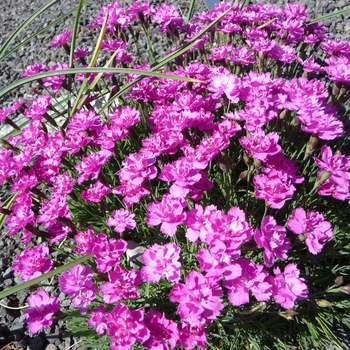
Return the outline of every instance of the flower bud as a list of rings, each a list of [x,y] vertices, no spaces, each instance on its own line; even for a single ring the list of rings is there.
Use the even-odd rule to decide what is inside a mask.
[[[318,306],[323,307],[329,307],[334,306],[334,304],[324,299],[316,299],[316,302]]]
[[[334,284],[337,286],[341,286],[344,282],[343,280],[343,276],[339,276],[335,279]]]
[[[350,294],[350,284],[340,287],[340,291],[346,293],[346,294]]]

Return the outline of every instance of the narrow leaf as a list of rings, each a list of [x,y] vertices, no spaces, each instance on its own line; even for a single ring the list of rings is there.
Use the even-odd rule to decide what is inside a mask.
[[[43,12],[48,8],[58,1],[59,0],[50,0],[50,1],[43,5],[24,21],[10,36],[5,42],[0,49],[0,59],[1,61],[2,57],[7,49],[11,44],[12,42],[24,29],[27,26],[34,20]]]
[[[343,15],[350,12],[350,8],[349,8],[338,11],[335,11],[331,13],[321,16],[309,21],[307,24],[308,25],[318,22],[319,22],[332,18],[336,16]]]
[[[100,68],[98,67],[88,68],[74,68],[63,70],[59,70],[44,72],[28,77],[21,79],[10,84],[3,88],[0,92],[0,97],[4,96],[4,95],[20,86],[34,81],[40,79],[53,76],[73,74],[84,73],[111,73],[130,74],[134,74],[144,76],[152,76],[167,79],[171,79],[191,82],[195,82],[202,83],[203,81],[196,79],[180,76],[150,71],[146,71],[134,69],[122,68]]]
[[[62,273],[66,271],[72,267],[82,263],[92,258],[92,254],[88,254],[86,255],[81,257],[71,262],[57,268],[47,273],[35,278],[28,281],[20,284],[13,287],[0,292],[0,300],[19,291],[30,287],[33,285],[38,284],[44,280],[48,279],[54,276]]]

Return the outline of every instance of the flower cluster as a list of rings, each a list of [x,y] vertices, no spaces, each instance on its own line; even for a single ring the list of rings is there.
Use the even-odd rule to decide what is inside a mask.
[[[17,257],[13,269],[25,282],[51,270],[54,262],[49,258],[50,249],[67,244],[67,251],[81,256],[75,266],[67,252],[71,267],[58,277],[59,289],[67,296],[98,335],[106,334],[110,340],[110,349],[130,349],[138,342],[148,349],[205,348],[212,329],[225,326],[225,322],[238,313],[254,310],[255,304],[267,306],[271,314],[282,315],[281,308],[292,314],[294,308],[303,311],[311,281],[306,271],[314,272],[312,259],[332,245],[333,225],[343,225],[345,218],[337,219],[337,203],[350,202],[350,156],[346,154],[348,126],[342,113],[343,104],[349,99],[350,89],[349,75],[350,43],[327,38],[325,28],[318,24],[309,24],[306,9],[291,3],[282,9],[260,3],[240,10],[240,6],[222,2],[210,12],[197,15],[186,23],[175,6],[166,4],[152,8],[148,1],[136,1],[127,7],[116,1],[103,7],[88,27],[105,33],[100,47],[104,54],[114,53],[110,63],[119,68],[136,68],[138,74],[108,72],[100,76],[96,73],[78,74],[68,79],[61,74],[39,79],[35,83],[40,96],[0,110],[0,121],[13,126],[10,116],[23,114],[28,122],[17,134],[9,136],[0,150],[0,183],[7,182],[14,196],[10,206],[1,208],[9,236],[21,232],[23,244],[31,244],[33,235],[47,239],[50,244],[27,248]],[[148,72],[158,67],[137,58],[129,44],[135,21],[147,36],[152,22],[167,36],[174,62],[152,77]],[[29,330],[35,332],[50,326],[59,307],[58,300],[40,289],[28,298],[30,309],[25,312]],[[69,103],[64,123],[57,122],[56,102],[61,92],[68,91],[77,98]],[[34,63],[24,70],[22,77],[68,68],[68,61],[51,66]],[[69,40],[71,32],[67,29],[52,41],[52,46],[70,53]],[[75,65],[88,66],[90,49],[83,45],[74,50]],[[75,82],[87,79],[89,87],[83,94],[75,93]],[[209,30],[208,25],[222,16]]]

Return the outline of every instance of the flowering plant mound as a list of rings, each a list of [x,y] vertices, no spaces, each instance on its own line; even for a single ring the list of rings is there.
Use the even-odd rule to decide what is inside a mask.
[[[284,8],[261,4],[241,7],[222,2],[209,13],[200,13],[186,22],[173,5],[150,6],[149,1],[135,1],[127,7],[118,1],[104,5],[88,27],[100,31],[100,38],[94,53],[86,46],[70,48],[71,33],[68,29],[53,39],[51,47],[67,51],[67,60],[51,67],[33,62],[23,73],[23,77],[31,77],[37,96],[32,100],[22,100],[0,111],[1,122],[12,124],[11,117],[21,113],[28,119],[25,126],[6,138],[0,151],[1,166],[0,179],[10,185],[14,195],[10,204],[1,208],[9,235],[19,234],[25,244],[30,244],[38,235],[47,243],[23,250],[12,267],[23,281],[45,277],[57,270],[57,286],[71,302],[71,309],[61,308],[68,326],[79,335],[106,334],[104,346],[114,349],[228,348],[234,343],[243,348],[282,349],[315,344],[324,345],[325,337],[339,345],[332,332],[331,313],[334,323],[343,321],[340,310],[350,307],[347,297],[350,267],[345,257],[350,253],[348,214],[350,197],[350,164],[348,106],[350,95],[350,42],[329,38],[321,23],[310,24],[306,8],[290,3]],[[29,331],[34,332],[53,324],[60,301],[40,289],[28,299],[29,308],[25,313]],[[167,56],[156,61],[149,36],[151,24],[167,37],[169,48]],[[147,40],[151,62],[145,62],[128,39],[139,35],[141,30]],[[103,70],[94,69],[97,53],[108,60]],[[54,263],[49,253],[60,251],[60,260]],[[66,69],[70,67],[88,67],[87,72]],[[62,113],[62,100],[70,96]],[[74,308],[81,315],[75,318]]]

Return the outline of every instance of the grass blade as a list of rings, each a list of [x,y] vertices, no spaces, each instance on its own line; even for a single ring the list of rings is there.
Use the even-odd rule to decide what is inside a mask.
[[[48,279],[54,276],[62,273],[66,271],[72,267],[82,263],[92,258],[92,254],[90,253],[75,260],[71,262],[54,269],[49,272],[28,281],[15,286],[0,292],[0,300],[19,291],[30,287],[33,285],[38,284],[43,281],[43,280]]]
[[[84,73],[110,73],[129,74],[133,74],[145,76],[152,76],[161,78],[179,80],[191,82],[196,82],[201,83],[203,81],[186,77],[167,74],[156,72],[139,70],[135,69],[121,68],[104,68],[95,67],[91,68],[74,68],[63,70],[50,71],[41,73],[28,77],[21,79],[10,84],[1,90],[0,91],[0,98],[18,87],[30,82],[52,76],[73,74]]]
[[[348,9],[339,10],[341,11],[336,11],[332,13],[324,15],[309,21],[307,24],[308,25],[312,24],[313,23],[320,22],[334,17],[339,15],[343,15],[347,13],[350,13],[350,8],[346,8]]]
[[[27,38],[10,50],[7,53],[0,57],[0,60],[4,60],[13,53],[17,51],[20,47],[24,45],[38,35],[44,32],[51,27],[59,23],[64,19],[68,17],[76,11],[77,11],[78,7],[75,7],[70,11],[60,17],[56,20],[52,22],[48,25],[33,34]],[[83,3],[85,5],[91,0],[84,0]]]
[[[192,19],[194,11],[194,8],[196,0],[192,0],[190,4],[190,6],[187,14],[186,21],[187,22],[188,22]]]
[[[4,202],[2,208],[7,209],[11,209],[13,203],[16,197],[19,192],[15,192],[17,193],[12,193],[8,199]],[[3,226],[4,222],[7,215],[2,213],[0,213],[0,230]]]
[[[77,8],[77,12],[74,24],[71,42],[70,52],[69,63],[69,67],[72,68],[73,66],[74,58],[74,54],[76,42],[76,40],[79,24],[79,20],[81,12],[81,10],[83,6],[83,0],[80,0]]]
[[[97,58],[101,48],[103,39],[106,32],[106,30],[109,14],[107,9],[105,16],[103,24],[100,33],[94,52],[92,58],[90,62],[89,67],[90,68],[94,67],[95,64],[97,60]],[[71,117],[74,114],[78,107],[81,97],[83,93],[89,77],[89,74],[86,74],[83,82],[76,98],[75,104],[74,104],[70,114]]]
[[[58,1],[59,0],[50,0],[50,1],[42,6],[37,10],[22,23],[10,36],[5,42],[0,49],[0,60],[3,58],[4,54],[7,49],[11,44],[16,37],[23,31],[25,27],[31,23],[34,20],[43,12],[48,8]]]

